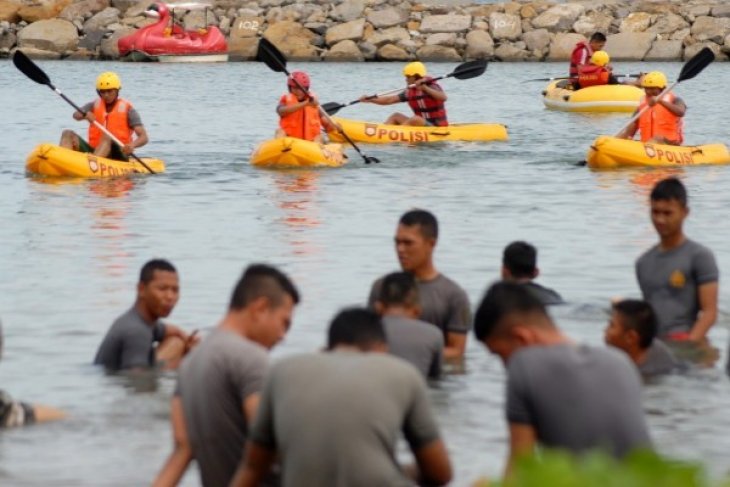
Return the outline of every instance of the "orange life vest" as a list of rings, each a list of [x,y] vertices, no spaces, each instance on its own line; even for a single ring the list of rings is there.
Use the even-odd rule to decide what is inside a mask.
[[[132,140],[133,129],[129,126],[128,113],[132,109],[132,105],[127,101],[121,98],[117,98],[114,105],[110,111],[107,111],[105,102],[100,98],[94,102],[93,112],[97,121],[104,126],[118,139],[124,144],[129,144]],[[93,124],[89,124],[88,141],[91,147],[96,148],[101,140],[103,132]]]
[[[281,116],[280,121],[280,127],[288,136],[311,141],[321,134],[322,126],[318,107],[306,106],[305,107],[287,115]],[[280,101],[280,106],[291,106],[300,103],[296,96],[290,93],[283,96]],[[314,96],[311,92],[310,95]]]
[[[605,67],[590,64],[579,67],[578,82],[581,88],[585,88],[591,86],[605,85],[609,83],[610,73]]]
[[[640,116],[638,124],[642,143],[654,137],[661,136],[680,145],[683,141],[683,125],[682,118],[675,115],[663,106],[657,103],[652,107],[650,107]],[[671,103],[675,103],[676,97],[673,93],[667,93],[662,99]],[[647,106],[646,97],[643,97],[638,108],[640,110]]]

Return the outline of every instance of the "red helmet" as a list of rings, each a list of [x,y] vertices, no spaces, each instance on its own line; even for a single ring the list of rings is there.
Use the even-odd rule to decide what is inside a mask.
[[[291,77],[289,78],[287,83],[289,88],[293,88],[297,87],[297,83],[307,90],[310,86],[310,79],[307,73],[300,71],[296,71],[291,73]]]

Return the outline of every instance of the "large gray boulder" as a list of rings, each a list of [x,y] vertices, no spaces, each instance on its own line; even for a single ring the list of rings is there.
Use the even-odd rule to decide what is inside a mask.
[[[462,58],[454,48],[437,45],[427,45],[418,49],[416,53],[417,58],[424,61],[441,62],[458,62],[462,61]]]
[[[334,7],[329,16],[336,21],[345,22],[355,20],[362,16],[365,6],[365,0],[345,0],[345,1]]]
[[[61,19],[48,19],[35,22],[22,29],[18,35],[18,46],[21,48],[33,48],[53,52],[62,53],[75,50],[78,45],[79,39],[77,28],[71,22]]]
[[[409,11],[398,8],[388,8],[386,9],[373,11],[367,15],[367,20],[374,28],[379,29],[403,25],[409,20]]]
[[[317,35],[305,28],[299,23],[291,21],[281,21],[268,26],[263,35],[270,41],[275,44],[288,59],[295,60],[319,60],[318,50],[311,43]]]
[[[544,28],[552,32],[557,32],[569,30],[579,17],[586,11],[583,5],[575,3],[568,3],[554,6],[532,19],[532,25],[537,29]]]
[[[240,16],[234,20],[230,28],[229,37],[231,41],[235,39],[255,37],[257,36],[263,27],[264,23],[264,18],[259,16]]]
[[[577,43],[582,41],[586,41],[586,39],[583,35],[574,33],[560,33],[555,35],[551,42],[547,60],[552,61],[564,61],[569,60]]]
[[[123,12],[124,17],[135,17],[144,16],[144,12],[154,3],[157,1],[153,0],[138,0],[134,2],[125,10],[122,6],[118,6],[116,2],[112,0],[112,6],[120,10],[120,12]]]
[[[675,32],[689,27],[689,23],[681,16],[673,13],[667,13],[667,14],[659,16],[655,23],[647,31],[663,35],[667,35],[675,33]]]
[[[407,51],[402,48],[392,44],[386,44],[377,49],[376,58],[385,61],[409,61],[412,57]]]
[[[549,32],[545,29],[538,29],[525,33],[523,36],[523,40],[526,45],[528,50],[533,51],[541,51],[549,46],[551,38]]]
[[[423,19],[420,26],[421,33],[454,32],[465,32],[469,30],[471,26],[472,18],[470,15],[463,15],[450,14],[446,15],[432,15]]]
[[[723,4],[721,5],[717,5],[712,7],[711,12],[711,17],[730,17],[730,4]]]
[[[644,58],[645,61],[678,61],[682,59],[683,49],[683,42],[680,40],[655,40],[653,43],[651,48]]]
[[[468,33],[465,37],[467,44],[465,52],[465,57],[468,59],[490,59],[494,54],[494,42],[488,32],[475,30]]]
[[[247,61],[255,59],[257,52],[259,40],[258,37],[250,37],[231,37],[228,42],[228,52],[230,61]]]
[[[331,47],[329,51],[324,56],[325,61],[356,62],[363,61],[364,58],[357,45],[353,40],[344,40]]]
[[[370,36],[366,37],[366,41],[371,43],[377,47],[390,43],[395,44],[401,41],[410,39],[410,35],[406,29],[401,27],[394,27],[373,32]]]
[[[102,40],[100,47],[100,54],[103,59],[119,59],[118,40],[136,31],[132,28],[126,27],[115,31],[110,37]]]
[[[653,15],[646,12],[633,12],[621,21],[619,28],[619,32],[643,32],[647,30],[651,24],[654,17]]]
[[[455,33],[436,33],[428,36],[426,39],[425,45],[439,45],[449,47],[454,47],[457,41],[457,37]]]
[[[495,56],[500,60],[509,62],[512,61],[523,61],[527,58],[528,54],[526,51],[511,43],[506,42],[497,47],[495,51]]]
[[[349,40],[358,41],[363,38],[365,23],[365,19],[359,19],[357,20],[348,22],[331,27],[327,31],[325,35],[326,44],[331,46],[343,40]]]
[[[704,16],[697,18],[691,27],[690,32],[694,39],[700,42],[709,41],[719,44],[724,43],[724,39],[730,32],[730,18],[723,17],[719,18]]]
[[[94,15],[100,12],[106,8],[110,7],[110,0],[81,0],[66,7],[61,11],[58,17],[67,20],[72,21],[76,18],[80,17],[84,17],[88,15]]]
[[[705,42],[701,43],[699,42],[685,47],[684,52],[684,60],[690,59],[694,56],[701,50],[706,47],[710,48],[715,55],[717,61],[726,61],[727,57],[722,54],[722,50],[720,46],[713,42]]]
[[[612,60],[617,61],[639,61],[643,59],[651,47],[656,36],[654,33],[644,32],[635,33],[631,32],[626,32],[607,36],[607,42],[604,49],[611,55]]]
[[[500,40],[518,40],[522,34],[522,23],[520,17],[516,15],[495,12],[489,15],[489,30],[493,39]]]
[[[610,31],[613,20],[614,20],[612,16],[601,12],[591,11],[579,17],[572,27],[575,32],[583,35],[589,38],[593,33],[598,32],[606,34]]]
[[[116,8],[108,7],[93,16],[87,21],[84,24],[84,31],[94,31],[101,30],[107,27],[107,26],[120,20],[119,15],[120,12]]]
[[[32,59],[41,60],[56,60],[61,59],[62,55],[60,52],[52,51],[30,47],[23,48],[23,53],[27,56]]]

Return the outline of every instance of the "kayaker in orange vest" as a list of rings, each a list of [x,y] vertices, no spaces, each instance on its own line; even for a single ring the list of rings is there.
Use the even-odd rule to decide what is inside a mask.
[[[589,42],[581,41],[577,43],[571,55],[571,59],[569,71],[569,76],[574,79],[578,76],[581,66],[588,64],[594,52],[602,50],[606,43],[606,36],[600,32],[596,32],[591,37]]]
[[[645,95],[635,113],[639,112],[648,106],[647,110],[642,113],[641,117],[618,135],[619,138],[632,139],[638,129],[640,133],[642,142],[647,142],[674,145],[681,145],[683,141],[683,118],[687,108],[683,100],[670,92],[657,99],[667,84],[667,77],[661,72],[656,71],[645,74],[641,81],[641,85],[644,89]]]
[[[277,107],[277,112],[280,117],[280,127],[276,132],[276,138],[293,137],[315,142],[322,144],[322,129],[327,126],[320,117],[320,106],[317,98],[312,92],[308,93],[300,88],[299,84],[308,91],[310,86],[310,79],[306,72],[300,71],[293,71],[287,81],[288,93],[282,96]]]
[[[100,98],[81,107],[83,113],[76,111],[72,117],[77,120],[86,120],[90,122],[87,141],[71,130],[64,130],[61,137],[60,146],[82,152],[93,153],[99,156],[119,160],[127,161],[129,156],[136,148],[146,145],[149,139],[138,113],[128,101],[119,97],[121,82],[117,74],[110,72],[104,72],[96,79],[96,90]],[[94,121],[98,122],[123,143],[121,147],[110,139],[104,132],[94,125]]]
[[[448,122],[445,103],[448,97],[437,82],[433,81],[433,78],[427,76],[426,66],[420,62],[411,62],[404,67],[403,71],[408,88],[399,94],[372,98],[367,95],[360,98],[360,102],[374,103],[380,105],[387,105],[404,102],[408,103],[415,115],[410,117],[401,113],[394,113],[386,120],[385,124],[418,126],[448,126]]]
[[[576,89],[586,88],[591,86],[610,85],[620,84],[619,80],[612,74],[612,68],[609,64],[610,58],[607,52],[600,50],[593,53],[588,64],[581,66],[578,71],[577,85]]]

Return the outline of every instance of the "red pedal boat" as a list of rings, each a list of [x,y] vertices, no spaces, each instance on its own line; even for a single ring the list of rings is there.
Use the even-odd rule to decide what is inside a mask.
[[[224,62],[228,60],[227,45],[226,39],[218,27],[212,25],[193,31],[186,30],[175,20],[175,9],[183,9],[187,11],[202,8],[206,9],[206,20],[209,5],[192,3],[169,5],[162,3],[155,3],[149,7],[145,14],[149,16],[158,18],[158,22],[139,29],[135,32],[118,40],[119,53],[123,60],[138,61],[183,62]]]

